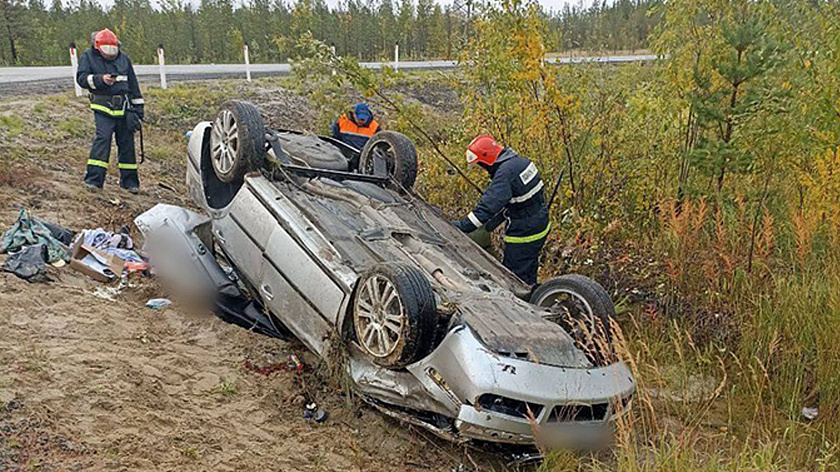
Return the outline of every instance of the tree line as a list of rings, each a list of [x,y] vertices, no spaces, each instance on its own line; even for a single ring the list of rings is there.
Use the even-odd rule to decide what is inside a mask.
[[[149,0],[118,0],[108,8],[93,0],[53,0],[49,5],[43,0],[0,0],[0,65],[59,65],[68,63],[68,45],[74,42],[81,51],[89,46],[91,32],[107,27],[116,32],[135,63],[155,63],[157,45],[165,45],[167,61],[173,63],[221,63],[242,61],[244,43],[248,44],[252,62],[277,62],[296,57],[299,38],[310,31],[314,38],[334,46],[338,54],[353,56],[363,60],[391,59],[395,44],[399,43],[401,57],[407,59],[457,58],[478,17],[490,6],[470,0],[463,0],[445,5],[432,0],[344,0],[332,8],[323,0],[247,0],[240,4],[231,0],[202,0],[197,5],[185,0],[163,0],[154,4]],[[637,49],[647,46],[647,36],[657,18],[648,12],[662,0],[618,0],[611,4],[604,2],[586,8],[582,3],[556,11],[541,11],[550,32],[550,50],[584,49],[595,50]]]

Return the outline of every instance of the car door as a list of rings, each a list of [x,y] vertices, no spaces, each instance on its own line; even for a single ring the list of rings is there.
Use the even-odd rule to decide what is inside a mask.
[[[322,353],[345,300],[346,293],[324,265],[314,255],[308,244],[317,245],[310,237],[312,227],[305,226],[306,222],[289,214],[292,206],[283,204],[285,197],[272,186],[262,181],[254,186],[262,201],[271,206],[271,214],[275,222],[262,255],[259,292],[267,307],[302,341],[315,352]]]
[[[270,235],[277,223],[274,217],[256,196],[252,187],[249,183],[250,178],[246,177],[245,183],[232,201],[229,211],[222,218],[214,220],[213,227],[214,235],[228,257],[235,266],[240,274],[254,287],[258,287],[262,271],[263,253],[269,240]]]

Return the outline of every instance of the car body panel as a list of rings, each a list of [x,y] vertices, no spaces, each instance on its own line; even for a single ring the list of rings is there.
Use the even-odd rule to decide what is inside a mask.
[[[356,391],[375,406],[448,437],[528,444],[538,438],[559,446],[577,447],[585,443],[603,443],[612,431],[611,420],[634,392],[633,376],[622,362],[596,369],[561,326],[543,319],[544,311],[523,301],[530,288],[451,224],[441,212],[413,194],[402,194],[364,182],[343,183],[325,178],[269,178],[267,171],[250,173],[224,198],[213,200],[218,187],[208,186],[207,138],[210,124],[205,122],[196,126],[189,138],[187,182],[192,199],[210,215],[215,241],[262,304],[313,351],[326,357],[333,339],[343,337],[348,356],[347,369]],[[425,275],[433,289],[446,335],[428,355],[400,371],[377,366],[346,333],[355,284],[367,269],[384,262],[397,262],[413,266]],[[502,405],[533,405],[540,412],[529,419],[518,410],[485,405],[487,398],[499,398]],[[576,408],[580,405],[590,409],[590,416],[558,417],[558,408]]]

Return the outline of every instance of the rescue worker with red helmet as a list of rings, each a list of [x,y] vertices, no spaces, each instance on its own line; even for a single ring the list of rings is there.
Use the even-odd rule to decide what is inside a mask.
[[[491,181],[473,211],[453,224],[466,233],[471,233],[484,225],[487,231],[492,231],[506,220],[503,265],[528,284],[533,285],[537,283],[539,256],[550,228],[548,213],[543,190],[544,184],[534,163],[509,148],[501,146],[492,136],[483,135],[475,138],[468,147],[466,154],[468,165],[477,164],[489,173]]]
[[[379,125],[369,107],[364,103],[358,103],[349,111],[338,116],[330,128],[333,137],[359,150],[361,150],[367,142],[379,129]]]
[[[96,130],[86,168],[85,184],[92,188],[101,189],[104,185],[111,148],[112,136],[115,136],[118,150],[118,167],[120,174],[120,186],[134,194],[139,191],[138,165],[136,160],[134,133],[139,127],[144,114],[144,102],[133,66],[127,55],[120,50],[120,44],[115,34],[107,28],[95,33],[92,46],[80,57],[76,80],[79,85],[89,91],[90,107],[93,110]]]

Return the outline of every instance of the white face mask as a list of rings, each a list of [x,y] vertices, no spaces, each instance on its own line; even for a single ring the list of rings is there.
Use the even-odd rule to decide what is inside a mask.
[[[99,48],[101,54],[107,58],[115,58],[119,51],[119,47],[115,45],[100,45]]]

